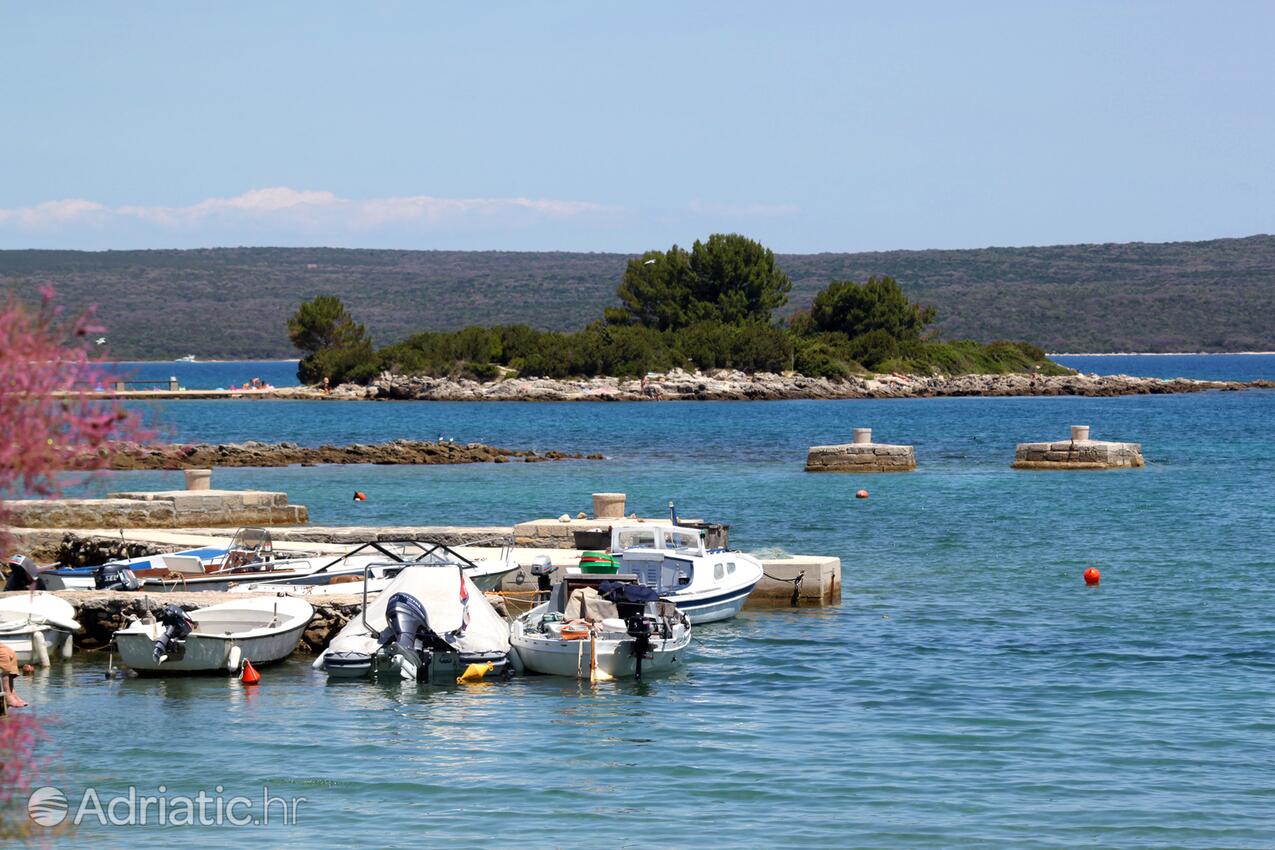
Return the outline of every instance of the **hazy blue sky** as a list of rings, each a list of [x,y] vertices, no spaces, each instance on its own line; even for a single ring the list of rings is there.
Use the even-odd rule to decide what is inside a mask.
[[[949,3],[316,3],[48,3],[0,1],[0,247],[131,248],[238,244],[641,251],[725,230],[744,232],[783,252],[1211,238],[1275,231],[1275,3],[1059,2]]]

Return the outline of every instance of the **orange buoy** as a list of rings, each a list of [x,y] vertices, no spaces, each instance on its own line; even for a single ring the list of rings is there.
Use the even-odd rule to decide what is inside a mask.
[[[258,671],[253,667],[248,659],[245,659],[241,675],[241,681],[246,685],[256,685],[260,683],[261,677]]]
[[[357,501],[359,502],[366,501],[367,498],[365,493],[361,491],[356,491],[353,497],[353,501]]]
[[[856,492],[856,498],[861,499],[866,499],[870,496],[866,489],[861,489]]]
[[[1086,585],[1091,586],[1095,586],[1099,584],[1101,580],[1101,573],[1096,567],[1089,567],[1084,571],[1083,576]]]

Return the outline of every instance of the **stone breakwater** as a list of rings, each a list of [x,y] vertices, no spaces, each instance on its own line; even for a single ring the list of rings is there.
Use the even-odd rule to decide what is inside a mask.
[[[749,374],[728,369],[705,373],[676,370],[646,381],[608,377],[581,379],[557,379],[517,378],[485,383],[456,379],[382,374],[368,388],[341,387],[342,397],[452,401],[601,401],[692,400],[872,399],[967,396],[1113,396],[1176,393],[1275,387],[1271,381],[1244,382],[1087,375],[1048,376],[1029,374],[937,376],[881,375],[869,378],[831,379],[769,373]]]
[[[464,444],[407,440],[397,440],[388,443],[306,447],[290,442],[274,444],[253,441],[233,444],[204,444],[186,445],[117,443],[108,458],[108,467],[117,470],[210,468],[215,467],[273,467],[299,465],[368,463],[386,465],[404,465],[533,462],[579,459],[604,459],[601,454],[578,454],[555,451],[512,450],[475,443]]]

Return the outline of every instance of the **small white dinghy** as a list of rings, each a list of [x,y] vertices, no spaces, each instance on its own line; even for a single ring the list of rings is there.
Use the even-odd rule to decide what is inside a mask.
[[[444,683],[505,673],[510,661],[509,627],[462,568],[455,565],[410,565],[403,568],[374,601],[365,604],[362,614],[351,619],[312,665],[334,678],[387,677],[394,680]]]
[[[683,664],[691,637],[690,619],[673,604],[659,600],[657,591],[640,585],[635,575],[598,575],[571,573],[554,587],[550,601],[532,609],[512,624],[510,641],[526,670],[537,673],[602,681],[624,677],[640,678],[670,672]]]
[[[22,591],[0,595],[0,642],[15,652],[19,664],[33,663],[47,666],[50,655],[68,658],[72,650],[72,634],[80,630],[80,625],[75,619],[75,609],[70,603],[50,593]]]
[[[258,666],[283,660],[294,651],[314,613],[313,607],[303,600],[285,596],[237,599],[188,612],[172,604],[165,605],[158,616],[134,621],[113,635],[122,662],[140,674],[239,672],[245,659]]]

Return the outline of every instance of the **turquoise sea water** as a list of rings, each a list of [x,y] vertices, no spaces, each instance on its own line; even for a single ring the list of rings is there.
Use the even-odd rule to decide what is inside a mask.
[[[698,629],[691,663],[671,678],[596,686],[543,678],[439,690],[327,682],[300,660],[269,669],[255,693],[225,679],[104,681],[101,655],[86,655],[19,683],[49,733],[47,777],[76,801],[87,786],[100,793],[213,792],[307,798],[294,825],[197,828],[80,827],[77,841],[153,848],[187,840],[224,846],[525,847],[529,846],[704,847],[1268,847],[1275,843],[1275,507],[1275,391],[1154,397],[723,403],[559,404],[180,402],[152,407],[178,439],[262,439],[320,443],[444,436],[517,447],[603,451],[608,461],[408,468],[367,466],[216,471],[216,486],[284,489],[320,523],[501,523],[586,509],[593,490],[625,490],[635,511],[658,513],[673,498],[682,512],[732,523],[732,540],[744,548],[839,555],[844,565],[844,599],[838,608],[749,612],[734,622]],[[1066,436],[1068,425],[1088,423],[1098,438],[1140,440],[1151,465],[1142,471],[1020,474],[1009,469],[1015,442]],[[920,470],[903,475],[808,475],[800,470],[807,445],[847,439],[854,426],[872,426],[878,439],[916,444]],[[97,488],[178,486],[172,473],[111,474]],[[1103,570],[1101,587],[1085,588],[1080,573],[1091,564]]]

